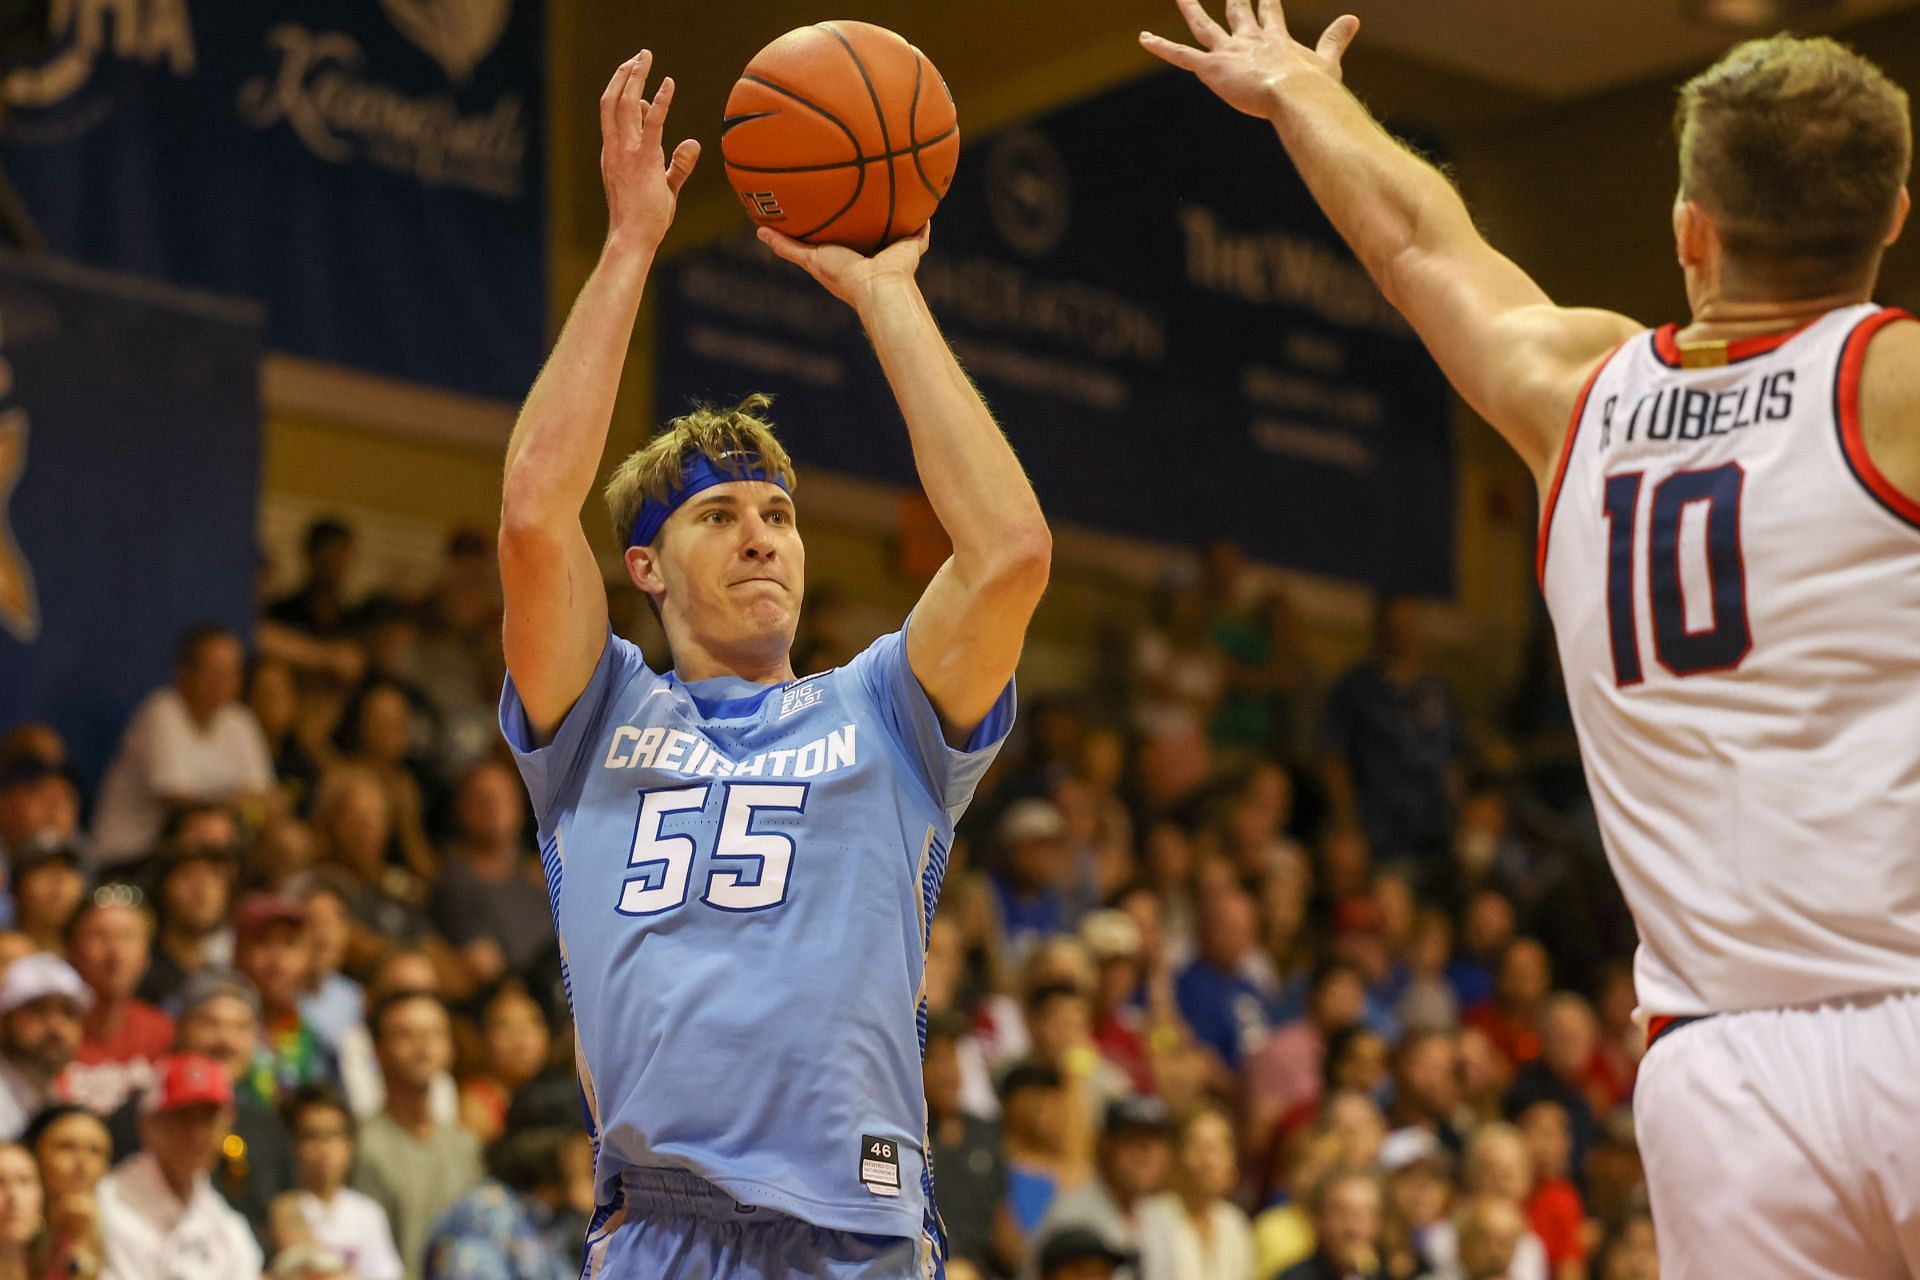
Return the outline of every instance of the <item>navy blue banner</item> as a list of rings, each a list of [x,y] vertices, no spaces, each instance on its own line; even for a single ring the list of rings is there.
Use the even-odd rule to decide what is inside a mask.
[[[65,734],[82,774],[92,778],[105,764],[135,702],[170,677],[174,640],[192,624],[217,621],[245,636],[250,627],[260,460],[258,397],[261,327],[257,309],[43,260],[0,254],[0,728],[31,719],[51,721]]]
[[[1454,473],[1448,388],[1415,336],[1377,291],[1314,204],[1267,125],[1233,113],[1187,75],[1156,74],[985,139],[965,139],[957,179],[937,216],[920,283],[948,336],[1025,461],[1051,517],[1120,533],[1185,544],[1228,535],[1263,560],[1400,590],[1445,597],[1453,590]],[[665,419],[694,399],[728,401],[751,389],[775,392],[783,438],[798,460],[896,483],[914,484],[908,441],[882,377],[848,309],[745,236],[678,259],[661,274],[657,409]]]
[[[55,6],[57,52],[38,66],[10,77],[1,159],[52,250],[91,264],[262,301],[269,306],[269,343],[279,350],[485,395],[518,399],[536,374],[545,336],[542,0],[283,0],[245,4],[207,0],[75,1]]]

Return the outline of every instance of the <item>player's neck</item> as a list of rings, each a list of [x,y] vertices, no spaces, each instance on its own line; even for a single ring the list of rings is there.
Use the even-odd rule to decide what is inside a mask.
[[[709,649],[692,640],[674,648],[674,672],[679,681],[686,683],[720,677],[732,677],[758,684],[776,684],[790,682],[794,677],[790,655],[784,648],[777,653],[725,652]]]
[[[1795,331],[1832,311],[1869,301],[1870,289],[1863,286],[1842,289],[1811,298],[1780,300],[1729,298],[1713,292],[1694,301],[1692,320],[1676,336],[1682,346],[1699,343],[1728,342]]]

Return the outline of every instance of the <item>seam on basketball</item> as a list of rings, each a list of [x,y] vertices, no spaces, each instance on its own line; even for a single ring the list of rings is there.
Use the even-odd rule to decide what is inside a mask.
[[[794,239],[803,241],[829,227],[856,204],[864,188],[866,177],[866,158],[862,152],[857,136],[837,115],[793,90],[756,74],[746,73],[741,78],[789,98],[819,115],[830,122],[846,136],[853,151],[853,159],[847,162],[854,167],[856,178],[854,190],[846,202],[827,219],[803,232],[791,233]],[[723,162],[732,165],[725,157],[723,141]]]
[[[877,90],[866,67],[849,40],[832,23],[819,23],[819,27],[829,33],[846,50],[868,91],[880,130],[883,154],[892,152],[889,130]],[[896,183],[892,162],[885,166],[888,185],[887,217],[880,238],[872,251],[876,253],[888,243],[895,216],[896,200]]]

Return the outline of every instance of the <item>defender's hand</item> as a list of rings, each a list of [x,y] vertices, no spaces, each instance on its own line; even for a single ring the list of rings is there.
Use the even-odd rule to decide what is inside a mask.
[[[860,311],[872,300],[876,290],[894,281],[911,280],[930,241],[930,223],[914,236],[898,240],[869,257],[839,245],[809,245],[766,227],[759,228],[758,238],[782,259],[799,265],[838,298]]]
[[[643,50],[617,70],[599,102],[602,134],[601,168],[609,211],[609,238],[629,239],[649,250],[656,248],[673,220],[679,193],[700,155],[700,143],[689,138],[676,145],[669,162],[663,154],[662,135],[675,88],[672,78],[664,78],[650,103],[642,94],[652,64],[652,52]]]
[[[1346,14],[1329,25],[1313,49],[1294,41],[1287,33],[1280,0],[1260,0],[1257,17],[1248,0],[1227,0],[1225,29],[1207,13],[1200,0],[1175,0],[1199,48],[1180,44],[1145,31],[1138,37],[1148,53],[1194,74],[1224,101],[1245,114],[1265,119],[1273,114],[1285,79],[1301,74],[1321,75],[1339,83],[1342,76],[1341,60],[1359,29],[1359,19]]]

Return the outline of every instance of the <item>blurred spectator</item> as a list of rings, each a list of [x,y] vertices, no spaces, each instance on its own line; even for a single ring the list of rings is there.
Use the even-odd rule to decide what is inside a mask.
[[[937,913],[929,928],[924,980],[930,1022],[944,1019],[954,1034],[954,1053],[959,1074],[957,1106],[967,1114],[989,1121],[998,1118],[999,1108],[984,1046],[963,1009],[961,985],[966,972],[961,931],[949,912],[944,909]]]
[[[264,611],[267,618],[317,638],[337,638],[347,631],[352,620],[343,593],[352,565],[355,539],[351,529],[338,517],[322,516],[309,523],[304,542],[306,577],[293,592],[272,602]]]
[[[319,856],[318,842],[312,827],[305,822],[288,814],[267,820],[246,848],[243,863],[242,883],[249,888],[281,892],[287,882],[311,871],[318,865]]]
[[[1544,1001],[1539,1018],[1541,1051],[1537,1058],[1519,1069],[1503,1103],[1508,1117],[1516,1120],[1536,1102],[1549,1101],[1558,1105],[1569,1129],[1571,1166],[1577,1182],[1586,1156],[1601,1134],[1590,1098],[1590,1088],[1597,1044],[1597,1027],[1591,1006],[1580,996],[1562,992]]]
[[[163,850],[157,887],[158,928],[151,951],[151,960],[137,992],[143,1000],[161,1007],[174,998],[186,980],[205,969],[230,966],[234,941],[227,923],[235,870],[230,847],[175,840]]]
[[[1192,962],[1198,947],[1198,915],[1195,891],[1198,860],[1193,838],[1183,826],[1168,819],[1149,824],[1144,836],[1142,885],[1153,893],[1168,962],[1177,972]]]
[[[92,992],[73,968],[56,954],[39,952],[14,961],[0,979],[0,1141],[17,1141],[36,1112],[57,1098],[59,1080],[78,1049],[82,1034],[82,1016],[92,1002]]]
[[[1007,1179],[1007,1203],[1024,1252],[1058,1195],[1083,1184],[1091,1174],[1091,1146],[1078,1079],[1042,1062],[1033,1061],[1016,1064],[1002,1080],[1001,1087]]]
[[[1244,1059],[1261,1048],[1273,1030],[1271,993],[1262,989],[1249,974],[1260,954],[1257,914],[1252,899],[1239,888],[1222,888],[1201,898],[1198,920],[1198,956],[1176,978],[1175,991],[1180,1013],[1200,1043],[1213,1051],[1227,1070],[1238,1071]]]
[[[1355,1024],[1337,1029],[1327,1039],[1323,1077],[1323,1089],[1328,1097],[1343,1092],[1351,1092],[1376,1102],[1384,1102],[1391,1094],[1391,1082],[1389,1075],[1389,1042],[1383,1035],[1363,1024]]]
[[[447,1011],[437,998],[419,991],[399,991],[382,998],[370,1011],[369,1022],[385,1083],[385,1110],[362,1123],[359,1150],[350,1185],[374,1199],[386,1211],[409,1277],[419,1277],[433,1222],[483,1177],[479,1146],[465,1130],[435,1120],[428,1097],[434,1079],[449,1069],[452,1062],[451,1028]]]
[[[33,1260],[30,1248],[42,1233],[44,1199],[38,1170],[31,1154],[20,1146],[0,1143],[0,1276],[10,1280],[28,1280],[32,1274]]]
[[[1030,992],[1025,1013],[1032,1043],[1031,1059],[1050,1065],[1067,1077],[1077,1080],[1086,1126],[1095,1125],[1109,1102],[1133,1091],[1124,1071],[1100,1055],[1092,1039],[1092,1004],[1085,989],[1076,983],[1048,983]]]
[[[477,983],[490,984],[506,974],[524,974],[554,946],[552,910],[538,863],[524,838],[525,791],[512,769],[495,761],[474,766],[461,779],[455,794],[455,837],[448,847],[429,910],[440,933],[458,949]]]
[[[219,1157],[222,1140],[230,1131],[232,1088],[228,1072],[212,1059],[184,1053],[163,1062],[141,1109],[142,1151],[126,1160],[100,1182],[98,1191],[107,1280],[256,1280],[262,1270],[263,1254],[245,1219],[219,1197],[208,1177]]]
[[[1133,918],[1120,910],[1105,909],[1088,914],[1081,922],[1080,937],[1096,965],[1091,1031],[1093,1041],[1107,1063],[1121,1072],[1131,1090],[1144,1093],[1152,1091],[1152,1058],[1148,1017],[1132,1003],[1145,981],[1140,928]]]
[[[1116,1250],[1097,1233],[1081,1228],[1068,1228],[1043,1238],[1037,1250],[1035,1272],[1039,1280],[1111,1280],[1121,1268],[1134,1262],[1134,1254]]]
[[[1599,1249],[1593,1273],[1594,1280],[1659,1280],[1660,1272],[1653,1219],[1646,1211],[1636,1211],[1625,1218],[1609,1233]]]
[[[38,841],[61,845],[73,843],[77,833],[79,813],[79,792],[63,766],[21,749],[0,758],[0,858],[11,859],[15,853]]]
[[[345,1185],[355,1154],[355,1120],[343,1101],[326,1086],[307,1085],[291,1091],[281,1106],[281,1118],[293,1141],[295,1190],[284,1193],[283,1203],[291,1203],[306,1239],[338,1254],[359,1280],[399,1280],[405,1274],[385,1211],[369,1197]],[[276,1205],[277,1234],[293,1234],[279,1220],[283,1216]],[[284,1249],[299,1242],[278,1238],[275,1244]]]
[[[385,1108],[384,1074],[371,1031],[370,1018],[351,1024],[343,1037],[337,1061],[343,1089],[356,1118],[363,1124]],[[424,950],[402,949],[387,953],[373,974],[365,993],[368,1002],[377,1004],[385,997],[400,992],[423,992],[445,1000],[440,969]],[[458,1124],[460,1108],[458,1089],[450,1069],[437,1072],[429,1088],[429,1109],[436,1123],[449,1126]]]
[[[1646,1035],[1633,1017],[1637,1003],[1630,961],[1616,961],[1604,967],[1597,1002],[1598,1038],[1587,1080],[1597,1116],[1604,1124],[1611,1113],[1629,1103],[1639,1063],[1646,1050]]]
[[[1523,1258],[1526,1236],[1525,1221],[1511,1201],[1502,1196],[1482,1196],[1471,1197],[1456,1212],[1452,1223],[1458,1240],[1458,1263],[1436,1272],[1437,1280],[1517,1280],[1525,1274]]]
[[[1586,1280],[1589,1248],[1585,1208],[1579,1191],[1569,1178],[1572,1141],[1565,1109],[1553,1100],[1543,1099],[1530,1104],[1518,1113],[1518,1124],[1527,1145],[1533,1172],[1532,1190],[1523,1205],[1530,1228],[1543,1245],[1554,1280]]]
[[[235,910],[235,969],[252,984],[259,998],[260,1030],[259,1047],[241,1092],[272,1109],[285,1093],[302,1085],[337,1082],[338,1070],[330,1052],[300,1014],[300,1000],[307,988],[313,953],[307,936],[306,907],[300,900],[282,895],[253,894],[242,900]]]
[[[1449,689],[1427,666],[1425,638],[1418,603],[1407,597],[1383,596],[1375,608],[1372,656],[1350,669],[1330,691],[1327,710],[1327,784],[1338,815],[1363,827],[1376,859],[1383,863],[1412,858],[1429,872],[1444,855],[1452,827],[1452,802],[1459,783],[1455,765],[1463,749],[1463,734]]]
[[[1466,1256],[1456,1222],[1453,1240],[1443,1245],[1437,1234],[1435,1240],[1436,1263],[1458,1263],[1468,1274],[1489,1275],[1505,1280],[1549,1280],[1551,1273],[1543,1243],[1526,1225],[1525,1206],[1534,1186],[1533,1162],[1524,1138],[1513,1126],[1501,1123],[1483,1124],[1474,1134],[1467,1148],[1464,1175],[1465,1191],[1474,1198],[1494,1197],[1504,1201],[1519,1215],[1522,1228],[1506,1274],[1475,1267],[1475,1260]]]
[[[239,814],[233,806],[215,800],[196,800],[173,805],[168,808],[161,829],[161,851],[176,847],[220,851],[230,855],[243,844],[243,828]]]
[[[104,1116],[152,1084],[154,1065],[169,1053],[173,1039],[173,1021],[158,1008],[134,996],[147,970],[153,924],[140,891],[129,884],[109,884],[98,887],[75,915],[69,927],[68,960],[92,991],[93,999],[82,1020],[82,1038],[64,1079],[66,1096]]]
[[[1380,1263],[1382,1239],[1382,1192],[1377,1178],[1366,1172],[1348,1171],[1329,1175],[1312,1191],[1311,1206],[1317,1244],[1312,1256],[1282,1272],[1278,1280],[1385,1280]]]
[[[592,1155],[587,1135],[579,1128],[571,1089],[550,1098],[536,1090],[517,1099],[509,1117],[505,1136],[489,1146],[486,1156],[488,1178],[458,1200],[435,1224],[423,1269],[426,1280],[571,1280],[580,1273],[581,1235],[575,1219],[594,1210]]]
[[[36,839],[11,854],[11,875],[14,912],[13,927],[30,938],[38,950],[58,952],[64,950],[66,930],[87,892],[79,851],[75,846]]]
[[[1459,1030],[1457,1042],[1460,1064],[1460,1090],[1464,1115],[1470,1124],[1504,1119],[1504,1098],[1513,1076],[1510,1065],[1488,1037],[1474,1028],[1468,1027]]]
[[[1455,1165],[1438,1141],[1426,1130],[1410,1128],[1391,1133],[1380,1147],[1379,1165],[1385,1176],[1385,1270],[1397,1280],[1426,1276],[1435,1269],[1434,1234],[1441,1228],[1449,1250],[1455,1247],[1456,1238],[1450,1218],[1453,1193],[1451,1173]]]
[[[57,1104],[41,1110],[21,1141],[37,1160],[44,1196],[46,1227],[39,1245],[37,1275],[44,1277],[87,1276],[97,1274],[103,1259],[96,1188],[112,1163],[112,1142],[104,1121],[89,1111],[74,1104]]]
[[[353,931],[346,900],[353,890],[352,882],[331,866],[303,876],[283,886],[285,892],[305,906],[310,959],[306,988],[299,1000],[299,1014],[336,1058],[348,1031],[364,1024],[365,997],[362,985],[342,973]]]
[[[220,627],[206,626],[190,630],[179,643],[172,684],[150,694],[136,710],[102,782],[93,824],[94,857],[102,864],[117,865],[149,853],[157,844],[169,806],[210,799],[252,806],[264,817],[274,784],[271,756],[258,723],[239,700],[244,656],[238,637]]]
[[[431,926],[412,899],[415,886],[407,872],[388,868],[388,845],[394,827],[388,790],[376,772],[358,765],[340,765],[328,771],[316,796],[314,826],[323,864],[338,867],[352,882],[346,904],[353,926],[348,945],[346,967],[351,971],[366,971],[389,946],[416,943],[426,936]]]
[[[1244,1073],[1252,1132],[1263,1140],[1274,1125],[1313,1105],[1322,1094],[1328,1038],[1339,1030],[1359,1024],[1365,1012],[1365,989],[1360,973],[1345,962],[1329,961],[1317,970],[1311,982],[1304,1016],[1276,1030],[1248,1059]]]
[[[352,1270],[343,1256],[321,1245],[303,1242],[281,1251],[276,1257],[268,1274],[269,1280],[363,1280],[357,1273]]]
[[[230,1119],[211,1178],[215,1189],[246,1218],[264,1250],[270,1243],[269,1217],[272,1201],[292,1183],[292,1147],[277,1114],[239,1089],[252,1067],[258,1041],[258,998],[244,979],[229,971],[207,970],[189,980],[180,993],[181,1006],[175,1029],[175,1052],[208,1058],[220,1064],[235,1088]],[[140,1098],[131,1099],[108,1120],[118,1150],[125,1151],[138,1147]]]
[[[1512,940],[1501,954],[1495,995],[1492,1001],[1467,1009],[1465,1024],[1485,1034],[1509,1065],[1517,1068],[1536,1059],[1541,1053],[1540,1020],[1543,1007],[1552,989],[1551,967],[1545,948],[1535,939],[1523,937]]]
[[[929,1019],[923,1059],[923,1077],[939,1207],[949,1235],[949,1256],[968,1259],[985,1269],[1000,1270],[1002,1260],[1018,1256],[1020,1239],[1007,1199],[1007,1178],[999,1126],[969,1114],[961,1106],[962,1075],[958,1047],[968,1034],[964,1016],[949,1012]]]
[[[1142,1248],[1141,1228],[1142,1208],[1148,1199],[1164,1192],[1171,1172],[1173,1127],[1169,1109],[1158,1098],[1140,1097],[1119,1099],[1108,1105],[1097,1145],[1096,1179],[1057,1197],[1038,1230],[1042,1242],[1074,1230],[1088,1232],[1118,1254],[1130,1257]]]
[[[1514,936],[1515,920],[1513,905],[1505,895],[1495,890],[1483,889],[1469,899],[1463,913],[1459,948],[1447,969],[1460,1009],[1472,1009],[1493,1000],[1496,990],[1495,968]]]
[[[1451,1031],[1459,1025],[1460,1008],[1453,986],[1447,979],[1447,967],[1451,956],[1453,932],[1449,918],[1442,912],[1425,908],[1416,912],[1408,941],[1407,958],[1407,981],[1396,1006],[1399,1022],[1408,1031]]]
[[[501,1137],[512,1098],[522,1088],[546,1069],[552,1036],[540,1005],[516,981],[503,985],[483,1006],[480,1019],[480,1044],[482,1055],[480,1069],[467,1075],[460,1084],[462,1125],[484,1144]]]
[[[1230,1116],[1216,1106],[1203,1106],[1190,1113],[1178,1129],[1171,1190],[1148,1200],[1142,1207],[1140,1220],[1141,1256],[1140,1280],[1254,1280],[1254,1249],[1252,1231],[1245,1213],[1228,1199],[1239,1179],[1235,1141]]]
[[[1459,1119],[1461,1064],[1457,1043],[1449,1033],[1435,1031],[1411,1032],[1392,1051],[1393,1096],[1389,1114],[1397,1129],[1416,1129],[1431,1135],[1448,1156],[1457,1159],[1464,1153],[1464,1141],[1455,1123]]]
[[[344,761],[369,770],[385,792],[391,824],[389,839],[401,865],[431,884],[438,863],[426,830],[426,794],[413,760],[419,744],[412,699],[407,686],[386,676],[371,676],[355,689],[342,710],[334,741]]]
[[[1134,727],[1151,738],[1173,729],[1205,729],[1212,721],[1227,688],[1228,659],[1210,640],[1208,603],[1197,574],[1187,566],[1170,567],[1152,596],[1150,625],[1136,633],[1132,658]]]
[[[1014,802],[1001,817],[996,830],[1000,854],[999,864],[990,877],[997,901],[1004,953],[1010,963],[1020,964],[1043,938],[1068,931],[1069,923],[1064,887],[1072,869],[1065,841],[1066,823],[1058,808],[1049,800],[1029,798]]]
[[[490,537],[475,528],[461,528],[449,535],[442,573],[418,608],[421,630],[417,678],[442,714],[443,739],[437,754],[443,769],[461,770],[485,754],[498,738],[495,703],[501,683],[493,668],[499,660],[500,581]]]
[[[245,702],[261,728],[277,784],[285,802],[287,812],[306,813],[325,762],[325,753],[310,744],[303,733],[298,678],[291,664],[268,657],[255,658],[246,680]]]

